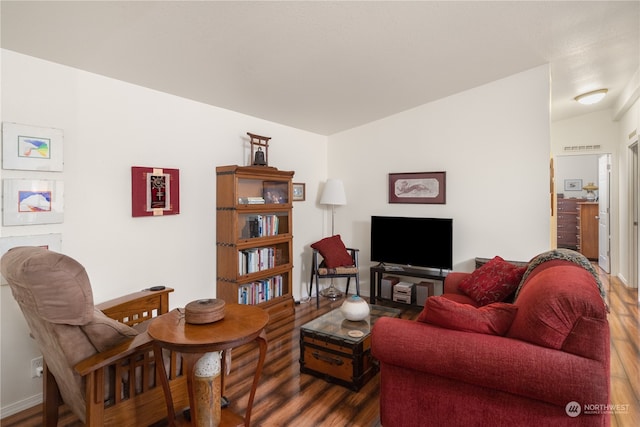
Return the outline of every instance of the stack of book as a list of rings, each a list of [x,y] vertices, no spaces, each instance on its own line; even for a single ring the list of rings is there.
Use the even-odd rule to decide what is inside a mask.
[[[238,200],[239,204],[265,204],[265,199],[262,197],[239,197]]]

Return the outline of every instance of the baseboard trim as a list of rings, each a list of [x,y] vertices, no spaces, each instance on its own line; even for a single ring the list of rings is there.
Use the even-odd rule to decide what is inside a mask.
[[[621,281],[624,286],[628,288],[631,287],[627,280],[622,273],[618,273],[617,276],[617,278]]]
[[[0,408],[0,419],[10,416],[25,410],[42,403],[43,401],[43,395],[44,394],[40,393],[25,399],[19,401]]]

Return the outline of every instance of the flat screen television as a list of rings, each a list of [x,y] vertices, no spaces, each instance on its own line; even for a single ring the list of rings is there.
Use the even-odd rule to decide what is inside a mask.
[[[448,218],[394,217],[388,216],[371,216],[371,261],[386,264],[398,264],[404,266],[432,268],[446,270],[451,270],[453,266],[453,220]]]

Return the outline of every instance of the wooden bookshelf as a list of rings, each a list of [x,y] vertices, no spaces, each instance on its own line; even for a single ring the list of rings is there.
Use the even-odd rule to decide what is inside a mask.
[[[232,166],[216,167],[217,185],[217,297],[229,302],[261,306],[269,313],[271,322],[294,313],[294,301],[292,293],[292,223],[292,185],[293,171],[283,171],[267,166]]]

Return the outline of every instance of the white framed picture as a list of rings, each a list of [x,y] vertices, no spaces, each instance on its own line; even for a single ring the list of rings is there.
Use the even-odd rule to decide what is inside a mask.
[[[3,152],[2,165],[3,169],[50,171],[63,171],[63,131],[59,129],[33,126],[7,122],[3,122],[2,127],[2,140]]]
[[[6,179],[3,183],[4,196],[3,203],[3,226],[62,223],[64,218],[63,205],[63,182],[52,180],[38,180]]]
[[[42,247],[57,252],[61,252],[61,242],[62,238],[60,233],[52,233],[51,234],[20,236],[12,236],[0,238],[0,257],[13,248],[23,246],[33,246]],[[8,284],[4,278],[0,274],[0,285],[6,285]]]

